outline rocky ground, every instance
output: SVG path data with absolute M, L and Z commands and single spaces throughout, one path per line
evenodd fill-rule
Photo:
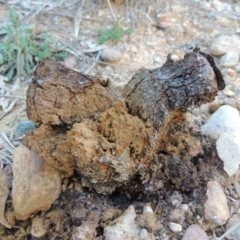
M 36 32 L 43 31 L 53 32 L 55 38 L 62 41 L 65 47 L 73 55 L 61 64 L 78 71 L 94 75 L 101 74 L 103 79 L 109 79 L 111 89 L 117 96 L 139 68 L 158 68 L 165 62 L 168 54 L 172 53 L 171 58 L 176 61 L 183 58 L 184 54 L 198 47 L 203 51 L 212 54 L 224 77 L 226 84 L 224 91 L 219 91 L 214 101 L 193 110 L 189 115 L 193 133 L 202 141 L 203 154 L 191 160 L 198 172 L 204 173 L 195 188 L 187 191 L 176 187 L 173 180 L 169 182 L 160 181 L 155 184 L 143 186 L 135 191 L 133 185 L 120 187 L 108 196 L 99 194 L 93 190 L 83 186 L 80 175 L 75 172 L 70 178 L 62 178 L 60 173 L 36 154 L 22 145 L 16 149 L 13 166 L 4 160 L 2 164 L 1 179 L 1 196 L 0 233 L 1 239 L 156 239 L 160 240 L 197 239 L 226 239 L 224 233 L 236 226 L 228 235 L 227 239 L 240 239 L 239 225 L 240 219 L 240 181 L 239 176 L 240 136 L 239 112 L 240 108 L 240 66 L 239 57 L 240 53 L 239 20 L 240 4 L 236 1 L 221 1 L 173 0 L 166 3 L 162 1 L 127 1 L 122 4 L 111 2 L 113 14 L 105 1 L 90 1 L 84 2 L 72 1 L 65 3 L 58 1 L 42 3 L 27 1 L 20 3 L 14 0 L 7 3 L 1 2 L 0 15 L 3 24 L 7 22 L 7 8 L 13 4 L 29 22 L 34 23 Z M 32 79 L 20 79 L 13 85 L 1 83 L 1 100 L 2 112 L 0 124 L 1 132 L 6 134 L 15 147 L 21 143 L 23 121 L 27 120 L 25 101 L 26 91 Z M 130 35 L 125 35 L 123 39 L 102 45 L 98 44 L 98 30 L 112 26 L 115 17 L 124 28 L 133 27 L 135 31 Z M 73 40 L 76 44 L 72 47 Z

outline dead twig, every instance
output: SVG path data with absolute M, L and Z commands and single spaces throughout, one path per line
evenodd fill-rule
M 107 0 L 109 7 L 115 21 L 117 21 L 117 19 L 115 15 L 111 5 L 110 0 Z
M 85 72 L 85 74 L 88 74 L 91 70 L 96 64 L 96 62 L 93 62 L 89 69 L 88 68 Z M 101 50 L 100 50 L 97 55 L 96 60 L 98 60 L 101 54 Z
M 27 100 L 23 97 L 18 96 L 4 95 L 0 95 L 0 97 L 14 98 L 25 100 Z
M 6 114 L 9 113 L 14 106 L 17 100 L 16 97 L 11 103 L 8 108 L 6 108 L 4 113 L 0 116 L 0 120 L 5 117 Z
M 77 57 L 77 58 L 81 60 L 81 56 L 82 57 L 88 60 L 94 61 L 94 62 L 103 64 L 115 67 L 119 67 L 119 65 L 109 63 L 98 60 L 92 58 L 87 56 L 88 55 L 83 54 L 83 52 L 81 51 L 79 51 L 68 44 L 64 42 L 61 43 L 66 46 L 64 49 L 66 51 L 72 54 Z
M 13 154 L 15 150 L 15 148 L 9 140 L 7 136 L 3 133 L 2 133 L 0 138 L 0 142 L 7 150 Z
M 12 163 L 13 153 L 14 155 L 15 148 L 8 138 L 3 132 L 0 136 L 0 143 L 4 148 L 4 149 L 0 151 L 1 165 L 1 167 L 3 167 L 3 163 L 11 165 Z
M 77 38 L 79 31 L 80 24 L 82 15 L 83 10 L 82 12 L 82 10 L 85 3 L 85 0 L 82 0 L 81 4 L 77 12 L 74 23 L 75 37 Z
M 227 235 L 240 226 L 240 221 L 237 221 L 234 225 L 225 232 L 222 236 L 218 238 L 214 237 L 215 240 L 223 240 Z

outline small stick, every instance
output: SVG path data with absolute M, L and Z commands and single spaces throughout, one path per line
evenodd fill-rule
M 0 117 L 0 121 L 3 117 L 4 118 L 5 115 L 11 111 L 11 110 L 14 106 L 17 100 L 16 97 L 14 101 L 13 99 L 13 101 L 10 105 Z
M 96 62 L 93 62 L 89 69 L 85 71 L 85 74 L 88 74 L 91 70 L 96 64 Z M 98 60 L 100 56 L 101 52 L 101 50 L 100 50 L 97 55 L 96 60 Z
M 2 133 L 1 136 L 8 144 L 12 149 L 7 149 L 12 153 L 14 153 L 15 149 L 15 148 L 11 142 L 10 142 L 8 138 L 5 134 L 6 133 Z
M 5 97 L 12 98 L 16 98 L 24 100 L 27 100 L 25 98 L 18 96 L 4 95 L 0 95 L 0 97 Z
M 77 38 L 79 31 L 80 23 L 81 21 L 82 9 L 85 3 L 85 0 L 82 0 L 82 2 L 79 9 L 78 9 L 75 19 L 75 37 Z
M 220 237 L 219 238 L 215 238 L 215 240 L 220 240 L 224 239 L 227 235 L 238 227 L 240 226 L 240 221 L 238 221 L 230 228 Z
M 115 21 L 117 21 L 117 19 L 114 13 L 111 5 L 110 0 L 107 0 L 108 4 L 112 14 Z

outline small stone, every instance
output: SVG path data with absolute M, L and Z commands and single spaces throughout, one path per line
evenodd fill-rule
M 235 99 L 233 98 L 228 98 L 228 97 L 224 99 L 223 102 L 225 105 L 228 105 L 232 107 L 237 108 L 237 103 Z
M 15 133 L 19 135 L 23 135 L 27 133 L 29 131 L 34 130 L 36 129 L 36 125 L 35 122 L 29 120 L 28 122 L 28 120 L 26 121 L 20 122 L 17 127 L 15 131 Z
M 184 219 L 184 213 L 181 209 L 175 208 L 177 209 L 172 209 L 170 212 L 169 216 L 169 220 L 176 223 L 183 223 Z
M 131 52 L 135 53 L 139 52 L 138 51 L 137 47 L 133 46 L 131 48 Z
M 224 163 L 224 170 L 228 175 L 230 177 L 232 176 L 238 171 L 240 163 L 240 136 L 238 132 L 238 136 L 235 137 L 226 133 L 222 133 L 218 139 L 216 143 L 217 152 L 219 157 Z
M 234 69 L 235 69 L 236 72 L 240 73 L 240 65 L 236 65 Z
M 122 55 L 120 51 L 116 49 L 108 48 L 106 48 L 102 50 L 101 55 L 101 59 L 106 62 L 115 62 L 120 61 L 120 60 L 122 57 Z
M 221 12 L 225 11 L 224 12 L 230 11 L 231 9 L 231 5 L 227 3 L 224 3 L 218 0 L 214 0 L 211 2 L 213 6 L 217 11 Z
M 171 56 L 171 60 L 176 61 L 180 60 L 179 59 L 179 57 L 177 55 L 173 54 L 171 54 L 170 58 Z
M 147 41 L 146 44 L 148 46 L 152 46 L 150 47 L 157 45 L 157 42 L 149 41 Z
M 10 226 L 15 226 L 16 224 L 16 219 L 14 213 L 11 211 L 7 211 L 5 215 L 5 217 Z
M 216 111 L 220 106 L 220 104 L 218 98 L 217 97 L 213 100 L 215 101 L 212 101 L 209 105 L 209 112 L 212 113 Z
M 227 105 L 223 105 L 218 109 L 202 127 L 201 130 L 202 134 L 206 135 L 215 140 L 216 140 L 216 146 L 218 154 L 224 164 L 224 170 L 229 176 L 233 176 L 238 170 L 240 162 L 240 118 L 239 113 L 237 109 Z
M 73 69 L 76 67 L 77 63 L 76 57 L 73 55 L 70 56 L 64 59 L 64 65 L 66 68 Z
M 207 104 L 202 104 L 200 107 L 200 112 L 203 114 L 209 114 L 210 110 L 210 103 L 205 103 Z
M 158 56 L 154 56 L 153 59 L 155 63 L 162 64 L 163 62 L 163 60 Z
M 193 225 L 189 226 L 185 232 L 183 237 L 182 240 L 207 240 L 209 239 L 206 233 L 200 226 L 196 224 L 191 224 Z
M 144 205 L 143 212 L 144 213 L 153 213 L 153 209 L 148 205 L 146 205 L 145 207 Z
M 228 133 L 230 135 L 235 136 L 240 134 L 240 118 L 238 110 L 232 107 L 227 105 L 223 105 L 212 115 L 202 127 L 201 130 L 202 134 L 209 136 L 213 139 L 216 140 L 219 138 L 220 134 L 224 133 Z
M 229 97 L 231 97 L 235 96 L 235 93 L 232 91 L 228 89 L 225 89 L 224 92 L 225 95 Z
M 231 69 L 229 68 L 225 68 L 227 69 L 223 69 L 222 72 L 223 75 L 229 77 L 233 78 L 237 76 L 237 74 L 236 70 Z
M 190 209 L 189 208 L 188 204 L 183 204 L 182 203 L 181 208 L 184 212 L 186 212 Z
M 103 9 L 99 9 L 97 13 L 98 15 L 98 17 L 103 17 L 105 15 L 105 11 Z
M 104 239 L 107 240 L 116 240 L 129 239 L 133 239 L 139 235 L 140 229 L 136 223 L 135 221 L 136 215 L 134 207 L 131 205 L 121 216 L 113 221 L 110 225 L 105 227 L 104 230 Z
M 16 148 L 13 160 L 13 169 L 12 198 L 14 210 L 15 215 L 17 219 L 22 220 L 26 220 L 30 215 L 35 213 L 41 210 L 45 211 L 49 209 L 54 201 L 56 200 L 60 193 L 61 189 L 61 178 L 59 172 L 54 168 L 48 164 L 35 152 L 30 150 L 23 145 L 21 145 Z
M 230 36 L 226 35 L 222 35 L 214 39 L 210 47 L 210 53 L 215 56 L 220 56 L 228 52 L 229 52 L 233 51 L 238 53 L 240 56 L 240 39 L 238 36 L 234 35 Z
M 142 239 L 146 239 L 148 237 L 148 233 L 146 229 L 142 229 L 139 234 L 139 238 Z
M 168 225 L 171 231 L 176 233 L 177 232 L 181 232 L 182 230 L 182 226 L 180 224 L 172 222 L 168 222 L 170 223 Z
M 95 239 L 96 235 L 97 235 L 96 231 L 96 227 L 97 227 L 96 223 L 87 222 L 87 221 L 78 227 L 74 227 L 73 230 L 72 236 L 72 240 L 91 240 Z
M 221 66 L 226 67 L 232 67 L 236 66 L 237 62 L 238 64 L 239 57 L 238 53 L 234 52 L 227 52 L 226 54 L 222 56 L 220 62 Z
M 171 12 L 167 12 L 165 13 L 161 13 L 157 14 L 157 23 L 159 27 L 163 28 L 167 28 L 171 26 L 172 17 L 172 13 Z
M 163 211 L 163 208 L 162 207 L 158 207 L 157 211 L 156 209 L 156 214 L 158 215 L 162 215 Z
M 239 195 L 237 193 L 233 193 L 232 196 L 233 198 L 237 200 L 238 198 L 239 200 Z
M 228 211 L 227 199 L 220 184 L 216 181 L 209 181 L 207 185 L 206 198 L 206 200 L 204 204 L 204 215 L 205 219 L 214 223 L 217 225 L 223 225 L 226 223 L 230 216 L 229 209 Z
M 230 232 L 229 233 L 226 237 L 228 239 L 239 240 L 240 238 L 240 218 L 239 218 L 235 216 L 233 217 L 231 217 L 228 221 L 226 225 L 226 231 Z M 238 225 L 238 227 L 237 227 L 233 230 L 229 231 L 229 229 L 235 226 Z
M 43 237 L 46 233 L 46 229 L 44 225 L 43 219 L 40 217 L 34 217 L 32 220 L 31 233 L 32 237 L 34 237 L 38 238 Z

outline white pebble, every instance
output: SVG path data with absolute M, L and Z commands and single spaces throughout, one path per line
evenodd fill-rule
M 238 53 L 231 51 L 232 52 L 227 52 L 226 54 L 222 56 L 220 62 L 221 66 L 226 67 L 232 67 L 236 66 L 237 62 L 238 64 L 239 57 Z
M 144 205 L 143 213 L 153 213 L 153 210 L 150 206 L 146 205 L 145 207 Z
M 181 232 L 182 230 L 182 226 L 179 224 L 173 222 L 169 222 L 168 227 L 169 225 L 170 230 L 173 232 Z
M 188 204 L 183 204 L 182 203 L 181 208 L 183 211 L 188 211 L 189 209 L 189 208 Z

